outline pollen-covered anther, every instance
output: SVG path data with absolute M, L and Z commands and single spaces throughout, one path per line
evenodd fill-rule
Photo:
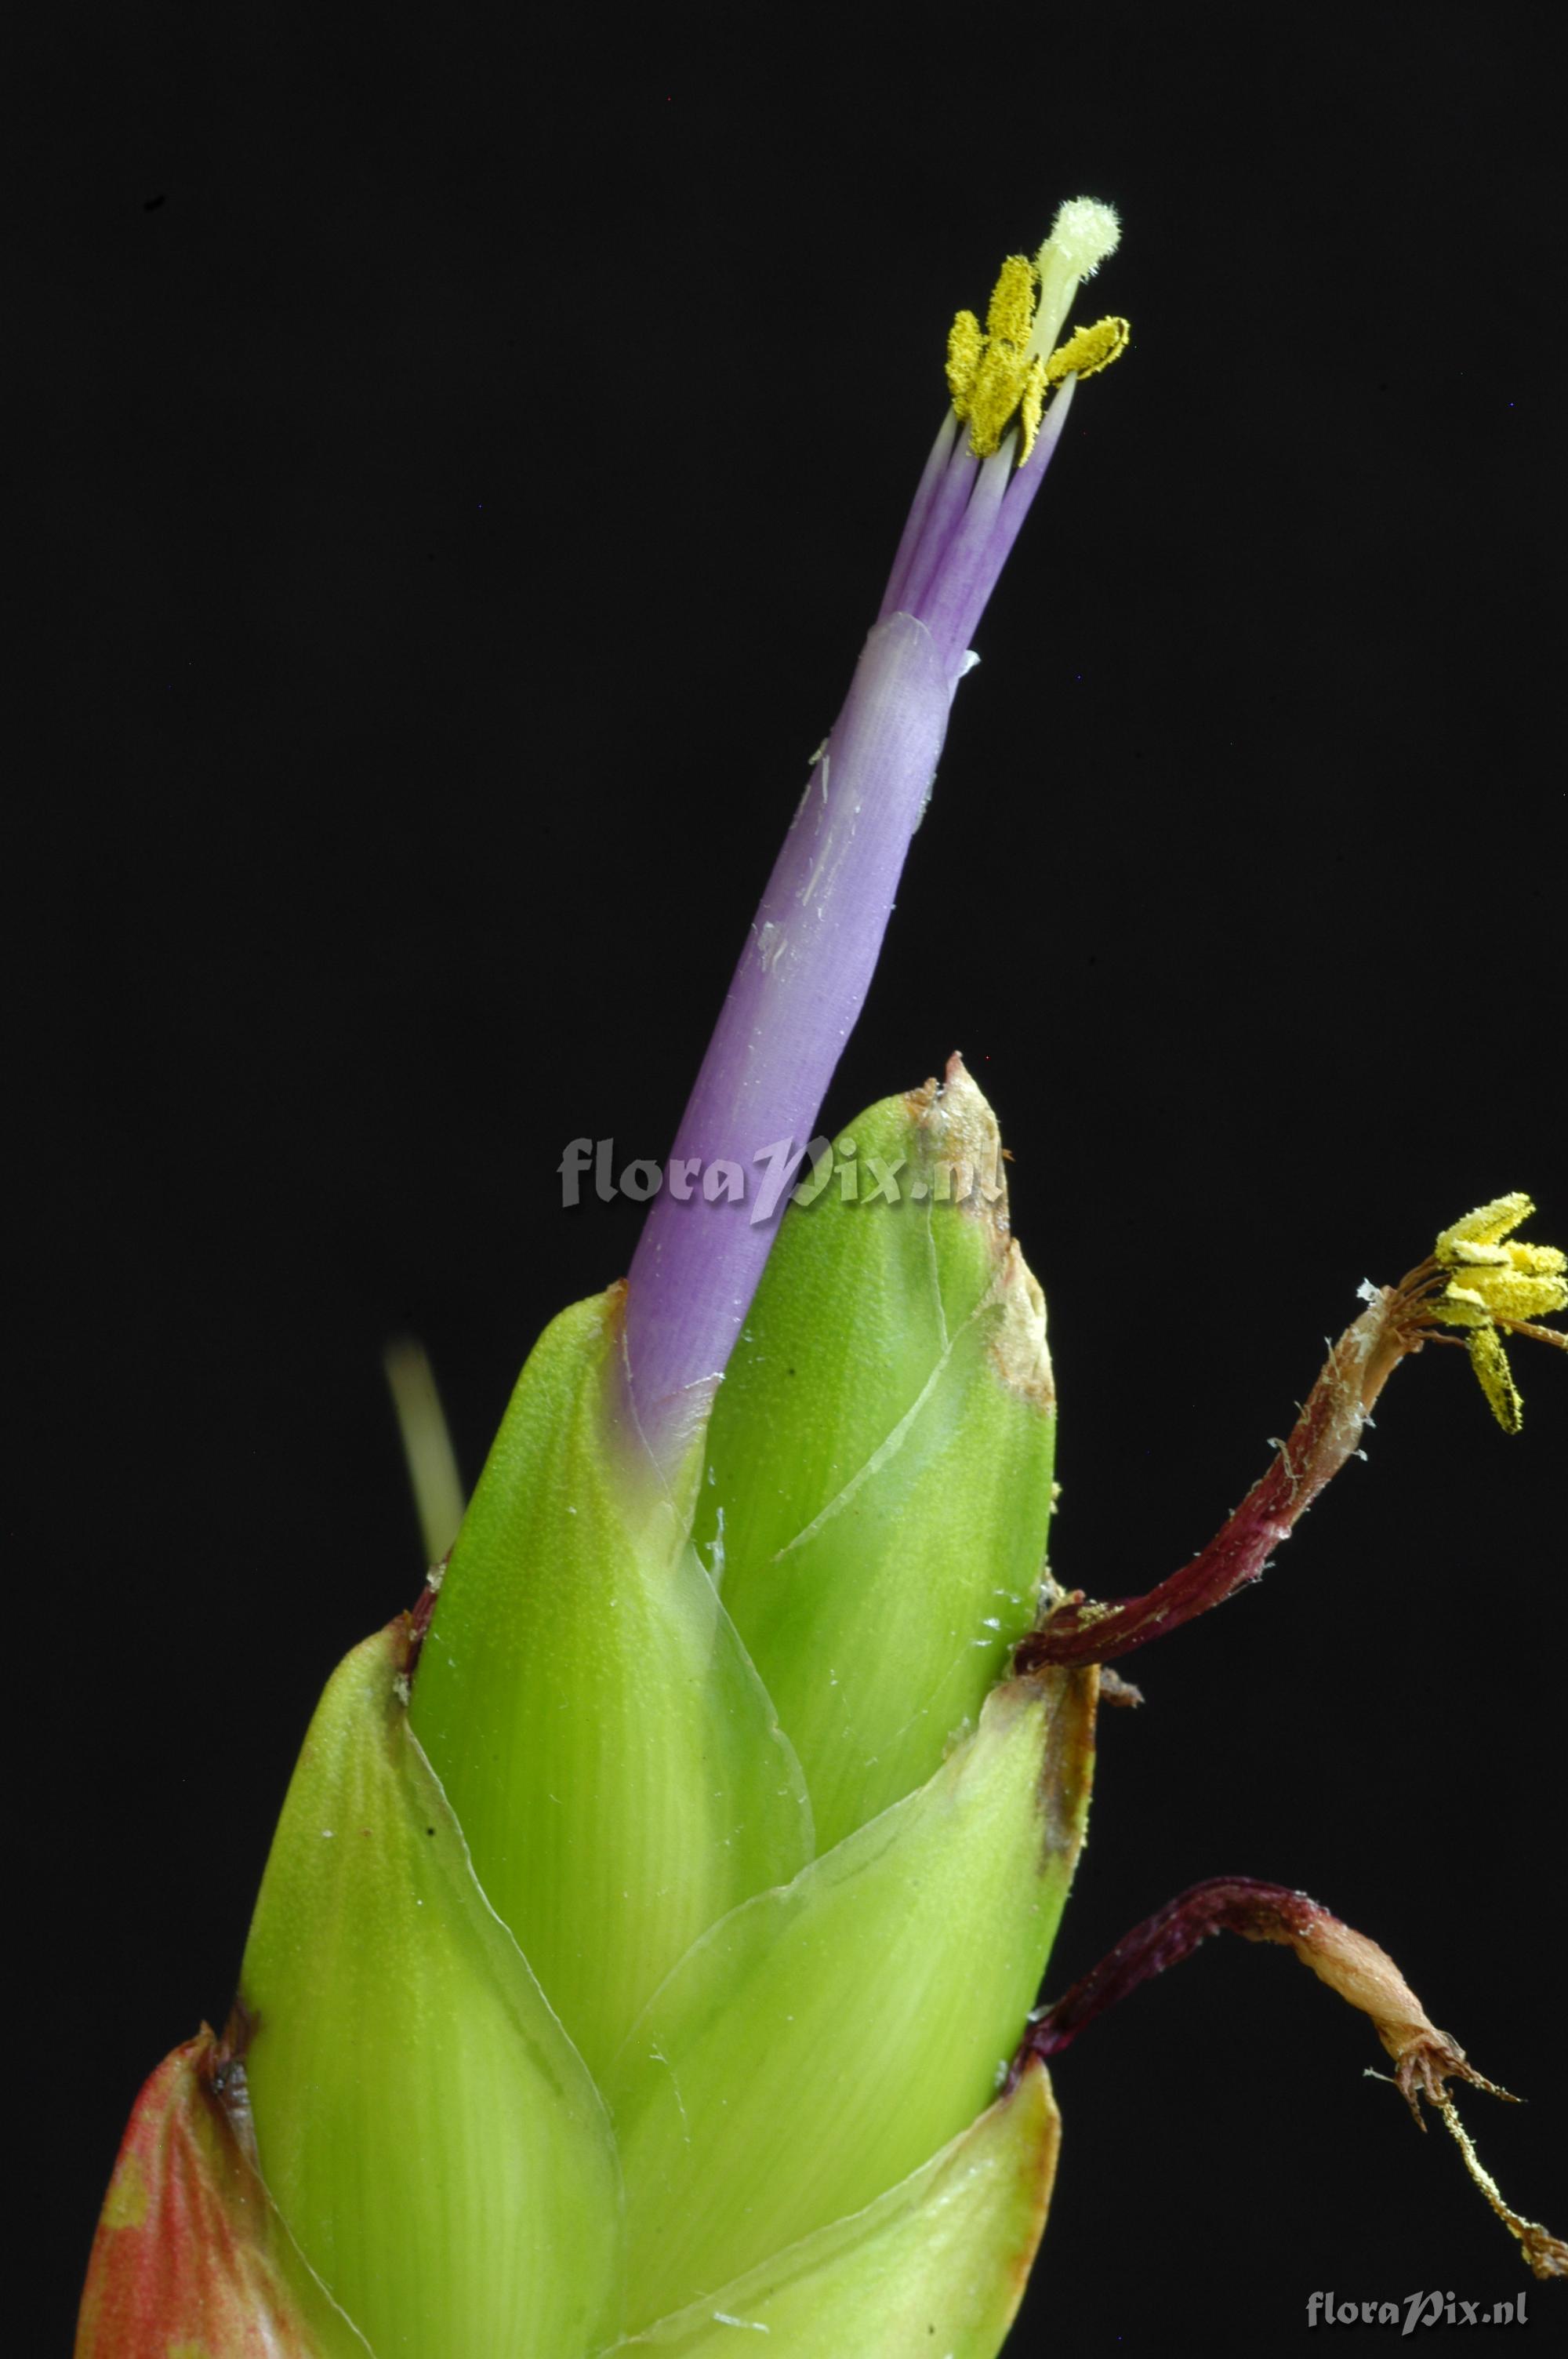
M 1115 212 L 1094 200 L 1079 199 L 1062 207 L 1049 236 L 1033 260 L 1015 254 L 1005 259 L 992 292 L 983 331 L 973 311 L 958 312 L 947 338 L 946 377 L 955 412 L 969 428 L 968 449 L 979 459 L 996 454 L 1015 418 L 1018 425 L 1018 465 L 1028 460 L 1040 430 L 1047 393 L 1071 376 L 1092 375 L 1109 364 L 1126 346 L 1130 331 L 1124 319 L 1106 319 L 1075 332 L 1058 351 L 1050 351 L 1078 284 L 1115 248 L 1120 232 Z
M 1476 1209 L 1439 1234 L 1433 1250 L 1436 1266 L 1463 1274 L 1451 1280 L 1441 1299 L 1463 1306 L 1452 1323 L 1471 1324 L 1466 1309 L 1478 1303 L 1487 1315 L 1525 1321 L 1568 1305 L 1568 1256 L 1561 1249 L 1512 1239 L 1509 1234 L 1534 1212 L 1534 1204 L 1518 1190 Z
M 948 332 L 946 374 L 954 408 L 960 419 L 968 416 L 968 403 L 978 375 L 986 340 L 975 313 L 965 309 L 957 314 Z
M 1010 345 L 1021 357 L 1027 352 L 1033 319 L 1037 270 L 1028 257 L 1014 255 L 1005 258 L 990 298 L 986 324 L 988 343 Z
M 1568 1348 L 1568 1335 L 1538 1323 L 1543 1317 L 1568 1307 L 1568 1256 L 1559 1248 L 1515 1240 L 1509 1234 L 1535 1211 L 1530 1197 L 1517 1190 L 1476 1208 L 1438 1234 L 1429 1261 L 1411 1273 L 1403 1288 L 1416 1324 L 1461 1329 L 1482 1392 L 1505 1431 L 1520 1430 L 1521 1404 L 1499 1330 Z
M 1557 1275 L 1523 1275 L 1514 1267 L 1492 1268 L 1465 1267 L 1462 1276 L 1452 1278 L 1436 1299 L 1436 1315 L 1446 1323 L 1469 1328 L 1489 1320 L 1529 1321 L 1568 1306 L 1568 1282 Z
M 1509 1432 L 1517 1433 L 1522 1426 L 1522 1404 L 1504 1347 L 1495 1327 L 1488 1323 L 1474 1330 L 1466 1338 L 1467 1352 L 1481 1388 L 1499 1424 Z
M 1108 315 L 1087 328 L 1076 328 L 1071 336 L 1051 354 L 1045 364 L 1046 382 L 1054 387 L 1071 375 L 1082 378 L 1096 375 L 1117 360 L 1127 348 L 1130 333 L 1130 322 L 1123 318 Z
M 958 312 L 949 334 L 946 374 L 955 412 L 970 426 L 969 448 L 978 458 L 995 453 L 1014 414 L 1019 411 L 1038 367 L 1028 356 L 1038 274 L 1028 257 L 1013 255 L 1005 259 L 992 292 L 983 333 L 972 312 Z M 1034 393 L 1035 430 L 1043 391 L 1043 379 Z M 1028 429 L 1023 456 L 1034 436 Z
M 1439 1234 L 1434 1245 L 1434 1258 L 1445 1263 L 1457 1257 L 1458 1248 L 1468 1244 L 1488 1245 L 1496 1243 L 1532 1214 L 1535 1208 L 1530 1199 L 1520 1191 L 1512 1191 L 1476 1208 Z

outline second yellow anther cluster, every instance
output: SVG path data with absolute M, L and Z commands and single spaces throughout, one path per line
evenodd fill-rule
M 1514 1329 L 1568 1346 L 1568 1337 L 1531 1324 L 1544 1315 L 1568 1307 L 1568 1255 L 1554 1247 L 1508 1240 L 1511 1233 L 1535 1210 L 1529 1197 L 1516 1191 L 1481 1206 L 1443 1232 L 1435 1242 L 1433 1256 L 1439 1267 L 1453 1273 L 1430 1305 L 1430 1315 L 1445 1324 L 1465 1329 L 1472 1364 L 1493 1411 L 1507 1431 L 1519 1430 L 1521 1406 L 1498 1330 Z
M 948 336 L 946 375 L 955 412 L 969 428 L 969 449 L 977 458 L 995 454 L 1016 414 L 1020 429 L 1018 464 L 1028 459 L 1038 433 L 1046 393 L 1071 375 L 1087 376 L 1108 365 L 1126 346 L 1130 332 L 1125 320 L 1107 318 L 1086 329 L 1079 329 L 1048 357 L 1031 353 L 1039 272 L 1030 258 L 1014 255 L 1004 261 L 990 299 L 984 331 L 972 311 L 958 312 Z

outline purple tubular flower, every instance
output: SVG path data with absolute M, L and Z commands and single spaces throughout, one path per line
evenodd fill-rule
M 1050 407 L 1026 467 L 1015 465 L 1017 436 L 1011 434 L 1000 451 L 984 460 L 975 459 L 957 415 L 950 411 L 940 429 L 907 522 L 879 614 L 879 623 L 896 612 L 910 613 L 925 624 L 956 684 L 968 668 L 968 646 L 1041 484 L 1070 408 L 1076 379 L 1069 377 Z
M 636 1419 L 657 1462 L 672 1470 L 702 1422 L 762 1274 L 782 1207 L 765 1211 L 769 1159 L 803 1148 L 871 980 L 908 847 L 934 779 L 955 681 L 941 663 L 931 634 L 918 618 L 900 611 L 872 629 L 840 713 L 814 770 L 753 922 L 665 1168 L 667 1184 L 684 1158 L 701 1165 L 686 1202 L 667 1185 L 652 1207 L 632 1266 L 626 1303 L 625 1346 Z M 744 1201 L 707 1200 L 700 1180 L 728 1160 L 741 1172 Z
M 864 646 L 842 711 L 820 750 L 747 939 L 632 1265 L 625 1307 L 624 1357 L 630 1414 L 661 1475 L 673 1478 L 699 1433 L 766 1261 L 776 1225 L 849 1033 L 865 1001 L 908 848 L 928 799 L 957 685 L 975 660 L 968 645 L 1065 424 L 1076 375 L 1105 365 L 1125 342 L 1125 322 L 1102 322 L 1045 357 L 1079 282 L 1116 244 L 1115 215 L 1082 199 L 1064 208 L 1035 264 L 1014 257 L 1004 266 L 983 335 L 970 315 L 960 314 L 948 355 L 954 403 L 938 433 L 903 534 L 878 620 Z

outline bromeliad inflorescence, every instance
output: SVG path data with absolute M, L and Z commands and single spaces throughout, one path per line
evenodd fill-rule
M 1370 1288 L 1273 1464 L 1208 1549 L 1146 1597 L 1098 1604 L 1046 1575 L 1056 1407 L 1042 1294 L 1011 1233 L 995 1118 L 960 1061 L 852 1125 L 864 1166 L 908 1175 L 872 1201 L 795 1180 L 842 1045 L 862 1003 L 979 621 L 1061 435 L 1076 385 L 1126 347 L 1125 321 L 1064 331 L 1077 287 L 1118 244 L 1110 209 L 1076 200 L 1035 257 L 1005 263 L 984 324 L 960 312 L 948 348 L 951 397 L 843 709 L 823 744 L 752 929 L 670 1158 L 759 1175 L 750 1206 L 671 1190 L 655 1200 L 626 1283 L 561 1314 L 531 1353 L 454 1545 L 420 1599 L 339 1667 L 310 1726 L 268 1860 L 228 2028 L 178 2049 L 139 2096 L 103 2212 L 81 2316 L 78 2359 L 284 2354 L 294 2359 L 597 2359 L 635 2349 L 716 2359 L 750 2330 L 780 2359 L 993 2359 L 1016 2309 L 1051 2194 L 1057 2119 L 1045 2062 L 1114 1997 L 1220 1927 L 1285 1942 L 1374 2021 L 1406 2093 L 1452 2112 L 1447 2079 L 1479 2080 L 1381 1951 L 1298 1894 L 1232 1878 L 1184 1894 L 1049 2010 L 1034 2005 L 1085 1830 L 1102 1667 L 1250 1581 L 1354 1449 L 1388 1375 L 1444 1324 L 1462 1327 L 1498 1415 L 1518 1423 L 1501 1343 L 1566 1300 L 1561 1254 L 1504 1241 L 1530 1208 L 1510 1197 L 1454 1225 L 1399 1288 Z M 416 1367 L 395 1373 L 432 1529 L 452 1515 L 450 1476 Z M 1568 2267 L 1564 2250 L 1482 2179 L 1540 2275 Z

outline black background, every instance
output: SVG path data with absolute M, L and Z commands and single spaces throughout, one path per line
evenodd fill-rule
M 45 721 L 16 783 L 49 834 L 20 873 L 15 1170 L 42 1184 L 22 1245 L 10 1655 L 27 1875 L 19 2031 L 41 2104 L 26 2146 L 52 2348 L 61 2348 L 98 2201 L 139 2078 L 229 1997 L 269 1832 L 307 1716 L 331 1664 L 416 1591 L 423 1564 L 378 1365 L 387 1335 L 412 1327 L 431 1349 L 470 1482 L 522 1356 L 552 1311 L 625 1268 L 636 1208 L 559 1209 L 557 1158 L 579 1134 L 661 1155 L 810 755 L 836 712 L 938 415 L 946 322 L 1073 192 L 1117 201 L 1125 242 L 1092 297 L 1134 321 L 1130 356 L 1090 386 L 984 624 L 873 993 L 828 1101 L 835 1120 L 965 1050 L 1012 1146 L 1015 1223 L 1047 1292 L 1063 1411 L 1055 1571 L 1101 1594 L 1144 1587 L 1197 1547 L 1262 1466 L 1367 1277 L 1397 1277 L 1450 1218 L 1506 1188 L 1536 1192 L 1541 1238 L 1568 1234 L 1560 1108 L 1562 799 L 1543 745 L 1559 659 L 1545 618 L 1560 445 L 1549 10 L 1438 5 L 1314 8 L 643 10 L 629 31 L 604 13 L 130 9 L 65 24 L 29 91 L 19 503 Z M 1107 1716 L 1091 1841 L 1050 1973 L 1057 1989 L 1177 1888 L 1221 1870 L 1299 1883 L 1392 1950 L 1437 2019 L 1530 2106 L 1466 2105 L 1483 2152 L 1524 2211 L 1564 2210 L 1560 1962 L 1563 1364 L 1521 1349 L 1526 1433 L 1505 1441 L 1456 1353 L 1430 1351 L 1394 1380 L 1374 1435 L 1258 1591 L 1140 1661 L 1147 1709 Z M 1541 2334 L 1565 2297 L 1530 2280 L 1439 2131 L 1415 2136 L 1368 2029 L 1281 1954 L 1221 1941 L 1099 2026 L 1056 2070 L 1066 2136 L 1054 2216 L 1012 2350 L 1297 2349 L 1310 2296 L 1529 2295 Z

